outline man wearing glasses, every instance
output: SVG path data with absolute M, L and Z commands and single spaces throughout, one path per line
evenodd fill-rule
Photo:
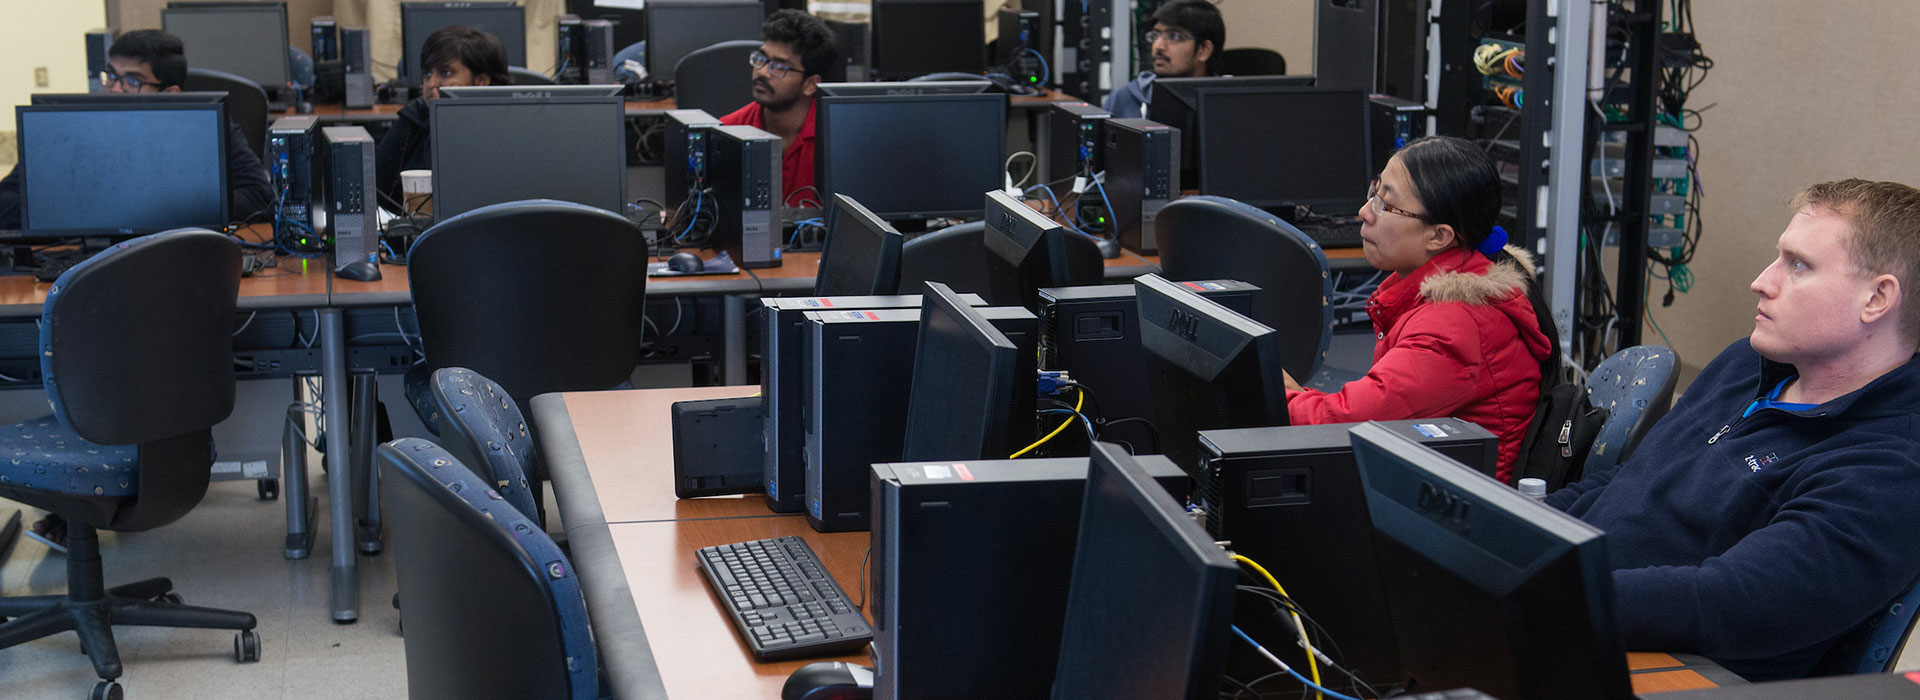
M 109 50 L 109 72 L 99 77 L 109 92 L 123 94 L 144 94 L 180 91 L 188 70 L 182 40 L 160 30 L 135 30 L 118 37 Z M 270 181 L 264 168 L 237 125 L 229 120 L 226 149 L 231 219 L 243 221 L 265 209 L 272 202 Z M 0 229 L 20 228 L 20 179 L 23 169 L 18 165 L 0 184 Z
M 1136 79 L 1109 94 L 1103 108 L 1116 117 L 1145 117 L 1146 107 L 1150 103 L 1154 78 L 1204 77 L 1220 74 L 1221 54 L 1224 38 L 1224 21 L 1218 9 L 1204 0 L 1176 0 L 1160 7 L 1152 16 L 1153 27 L 1145 35 L 1152 48 L 1152 71 L 1141 71 Z
M 722 124 L 753 126 L 778 136 L 783 140 L 782 178 L 784 199 L 800 190 L 811 188 L 814 182 L 815 98 L 818 86 L 827 70 L 839 59 L 833 34 L 821 20 L 799 10 L 783 9 L 770 14 L 763 25 L 763 44 L 750 57 L 753 102 L 719 119 Z

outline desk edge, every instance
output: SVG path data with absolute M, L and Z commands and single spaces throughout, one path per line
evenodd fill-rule
M 609 526 L 600 523 L 569 530 L 568 538 L 600 657 L 599 667 L 606 671 L 613 697 L 623 700 L 666 700 L 668 696 L 629 585 Z M 596 560 L 596 565 L 580 566 L 582 560 Z

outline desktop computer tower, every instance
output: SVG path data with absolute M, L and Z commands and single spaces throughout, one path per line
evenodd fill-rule
M 330 16 L 315 16 L 310 22 L 312 58 L 315 62 L 326 61 L 335 61 L 340 59 L 339 46 L 340 37 L 336 21 Z
M 1079 458 L 873 464 L 870 470 L 870 500 L 873 504 L 870 591 L 876 700 L 956 700 L 978 698 L 1045 698 L 1054 682 L 1089 462 Z M 1189 486 L 1186 473 L 1162 455 L 1139 456 L 1140 465 L 1177 500 L 1184 500 Z
M 1315 0 L 1315 82 L 1319 87 L 1352 87 L 1416 101 L 1425 100 L 1427 49 L 1430 25 L 1429 0 Z
M 708 128 L 711 179 L 717 219 L 710 242 L 727 253 L 742 268 L 776 267 L 780 265 L 782 244 L 780 237 L 783 213 L 781 176 L 782 172 L 783 143 L 779 137 L 754 127 L 741 125 L 722 125 Z
M 374 83 L 372 75 L 372 59 L 371 32 L 365 27 L 340 27 L 340 53 L 344 74 L 344 106 L 348 109 L 367 109 L 373 106 L 375 99 Z
M 770 508 L 776 512 L 801 512 L 805 506 L 805 468 L 802 417 L 804 413 L 805 365 L 803 357 L 807 312 L 883 309 L 920 309 L 922 301 L 921 295 L 895 295 L 887 296 L 797 297 L 769 297 L 761 299 L 761 393 L 766 406 L 763 445 L 763 475 Z M 962 294 L 962 300 L 973 306 L 985 306 L 985 301 L 976 294 Z
M 584 82 L 588 84 L 612 84 L 616 82 L 614 77 L 616 69 L 612 62 L 618 49 L 616 45 L 614 26 L 611 21 L 603 19 L 592 19 L 581 22 L 584 29 Z
M 916 309 L 806 312 L 803 426 L 806 513 L 810 525 L 822 532 L 866 530 L 870 525 L 868 475 L 871 464 L 900 460 L 904 445 L 920 311 Z M 1018 442 L 1008 453 L 1029 443 L 1033 437 L 1038 318 L 1020 307 L 984 307 L 976 310 L 1017 346 L 1012 403 L 1009 409 L 1009 443 Z
M 1041 131 L 1040 153 L 1045 154 L 1043 182 L 1057 182 L 1079 175 L 1100 171 L 1102 150 L 1101 125 L 1112 116 L 1101 107 L 1083 102 L 1060 102 L 1049 105 L 1045 126 Z
M 1009 73 L 1019 84 L 1037 88 L 1046 87 L 1041 81 L 1044 73 L 1041 56 L 1035 54 L 1043 54 L 1042 41 L 1046 33 L 1042 31 L 1042 22 L 1040 12 L 1003 7 L 997 11 L 998 36 L 995 63 L 1006 67 Z M 1053 77 L 1048 75 L 1044 78 L 1050 81 Z
M 1377 173 L 1382 171 L 1395 150 L 1412 140 L 1426 135 L 1427 108 L 1422 103 L 1387 95 L 1370 95 L 1370 119 L 1372 164 L 1370 172 Z
M 555 65 L 560 67 L 555 76 L 556 82 L 563 84 L 582 84 L 586 65 L 584 50 L 586 42 L 585 29 L 579 15 L 562 14 L 556 17 L 556 50 Z
M 1104 122 L 1105 149 L 1103 166 L 1107 174 L 1105 193 L 1113 209 L 1113 228 L 1122 246 L 1145 255 L 1158 254 L 1155 221 L 1160 210 L 1169 202 L 1180 197 L 1181 142 L 1179 129 L 1140 118 L 1111 118 Z M 1079 201 L 1084 207 L 1088 200 L 1084 193 Z
M 1269 569 L 1287 588 L 1290 595 L 1334 636 L 1350 667 L 1367 682 L 1398 682 L 1401 667 L 1385 599 L 1375 566 L 1371 521 L 1348 433 L 1355 423 L 1200 431 L 1202 469 L 1196 489 L 1211 535 Z M 1455 418 L 1381 421 L 1390 430 L 1491 475 L 1497 463 L 1498 437 L 1472 423 Z M 1228 672 L 1270 668 L 1251 654 L 1235 653 Z M 1263 637 L 1249 628 L 1256 638 L 1286 638 L 1292 632 L 1275 626 Z M 1271 626 L 1263 604 L 1260 612 L 1241 619 Z
M 671 213 L 692 197 L 692 193 L 707 186 L 709 129 L 720 125 L 719 121 L 703 110 L 691 109 L 677 109 L 665 111 L 663 147 L 664 206 Z
M 825 18 L 825 23 L 834 34 L 840 62 L 826 73 L 823 82 L 863 82 L 872 80 L 870 54 L 870 24 L 866 22 L 855 22 Z
M 334 270 L 357 261 L 377 261 L 380 238 L 377 216 L 377 182 L 375 176 L 375 142 L 362 126 L 334 126 L 321 128 L 322 149 L 317 160 L 324 165 L 326 173 L 321 182 L 326 186 L 321 200 L 327 208 L 327 227 L 323 233 L 331 240 Z
M 326 228 L 325 216 L 313 206 L 316 187 L 314 164 L 314 134 L 318 118 L 309 114 L 278 117 L 269 125 L 267 139 L 267 165 L 278 204 L 277 219 L 292 228 L 295 252 L 318 251 L 322 245 L 318 232 Z
M 89 80 L 89 93 L 105 93 L 108 87 L 101 81 L 102 76 L 110 71 L 108 60 L 108 53 L 113 40 L 113 34 L 107 29 L 97 29 L 85 33 L 86 58 Z

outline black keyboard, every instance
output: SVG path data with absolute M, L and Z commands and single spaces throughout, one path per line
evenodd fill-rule
M 772 660 L 833 654 L 856 650 L 867 645 L 873 637 L 868 623 L 822 566 L 806 542 L 799 537 L 789 536 L 702 548 L 695 555 L 702 571 L 724 604 L 733 623 L 757 660 Z
M 1296 226 L 1324 249 L 1358 248 L 1362 246 L 1361 224 L 1357 222 L 1325 225 L 1321 224 L 1303 224 Z
M 1416 694 L 1399 696 L 1399 700 L 1497 700 L 1489 695 L 1477 690 L 1468 688 L 1445 691 L 1420 693 Z

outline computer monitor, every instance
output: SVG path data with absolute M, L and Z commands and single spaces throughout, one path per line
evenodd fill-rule
M 815 279 L 814 296 L 862 296 L 895 294 L 899 283 L 899 266 L 903 235 L 852 198 L 834 194 L 828 218 L 826 242 Z
M 822 83 L 818 85 L 819 94 L 826 96 L 915 95 L 980 94 L 994 85 L 991 81 L 983 80 L 943 80 L 872 82 L 852 82 Z
M 889 220 L 981 216 L 981 192 L 1002 187 L 1007 97 L 1003 94 L 964 94 L 839 97 L 821 97 L 816 104 L 816 186 L 824 197 L 842 193 L 855 198 L 878 215 Z
M 254 81 L 270 92 L 280 89 L 290 81 L 287 6 L 285 2 L 262 2 L 258 3 L 173 3 L 161 10 L 162 29 L 182 40 L 188 65 L 193 68 L 226 72 Z
M 1184 285 L 1150 274 L 1135 279 L 1142 347 L 1146 350 L 1148 380 L 1154 404 L 1153 415 L 1161 452 L 1197 477 L 1201 466 L 1197 433 L 1202 430 L 1285 425 L 1289 424 L 1278 334 L 1274 330 L 1199 295 Z
M 646 5 L 647 67 L 650 80 L 673 80 L 678 62 L 688 54 L 716 43 L 733 40 L 756 40 L 760 38 L 766 10 L 760 0 L 652 0 Z M 751 68 L 743 63 L 739 68 L 738 79 L 744 84 L 751 80 Z
M 874 69 L 882 80 L 900 80 L 928 74 L 949 72 L 979 74 L 985 70 L 985 44 L 982 0 L 873 0 L 871 17 L 873 44 L 872 54 Z
M 410 85 L 421 85 L 425 75 L 419 63 L 421 51 L 429 35 L 447 26 L 467 26 L 492 35 L 502 43 L 510 66 L 527 66 L 525 9 L 513 2 L 463 2 L 404 2 L 400 4 L 403 52 L 398 78 Z
M 1376 558 L 1409 693 L 1471 686 L 1495 697 L 1517 700 L 1624 700 L 1632 697 L 1621 636 L 1615 619 L 1611 569 L 1601 531 L 1527 497 L 1489 477 L 1380 426 L 1364 425 L 1353 428 L 1351 437 L 1373 528 Z
M 438 101 L 430 111 L 435 213 L 441 220 L 473 209 L 502 202 L 541 198 L 571 201 L 621 214 L 625 204 L 626 166 L 623 101 L 620 97 L 551 97 L 547 98 L 464 98 Z
M 1200 193 L 1232 198 L 1254 206 L 1302 205 L 1321 207 L 1359 204 L 1372 177 L 1369 122 L 1370 102 L 1365 90 L 1344 88 L 1290 87 L 1282 88 L 1204 88 L 1197 92 Z
M 902 461 L 1002 459 L 1024 446 L 1007 446 L 1008 426 L 1016 417 L 1008 415 L 1015 383 L 1016 345 L 943 283 L 928 282 L 924 291 L 915 353 Z
M 1215 700 L 1227 654 L 1238 571 L 1228 555 L 1126 451 L 1110 443 L 1093 444 L 1067 603 L 1058 664 L 1051 697 L 1055 700 L 1126 698 Z
M 539 85 L 465 86 L 440 88 L 440 97 L 453 98 L 495 97 L 502 98 L 594 97 L 621 97 L 625 87 L 617 84 L 592 84 L 588 85 Z
M 1003 305 L 1016 304 L 1032 310 L 1038 289 L 1071 285 L 1065 227 L 1001 190 L 989 190 L 985 197 L 983 244 L 988 251 L 989 298 L 992 303 Z
M 1197 93 L 1204 88 L 1255 87 L 1309 87 L 1315 85 L 1313 76 L 1214 76 L 1208 77 L 1156 79 L 1145 118 L 1180 129 L 1183 139 L 1190 144 L 1198 144 Z M 1198 183 L 1197 165 L 1199 149 L 1191 146 L 1182 149 L 1182 183 Z M 1123 117 L 1136 115 L 1113 115 Z
M 163 99 L 144 102 L 94 101 L 16 107 L 23 234 L 32 237 L 131 236 L 190 226 L 222 230 L 229 219 L 226 153 L 227 123 L 223 102 Z
M 170 92 L 166 93 L 35 93 L 30 96 L 30 105 L 101 105 L 124 104 L 180 104 L 223 103 L 228 95 L 222 92 Z

